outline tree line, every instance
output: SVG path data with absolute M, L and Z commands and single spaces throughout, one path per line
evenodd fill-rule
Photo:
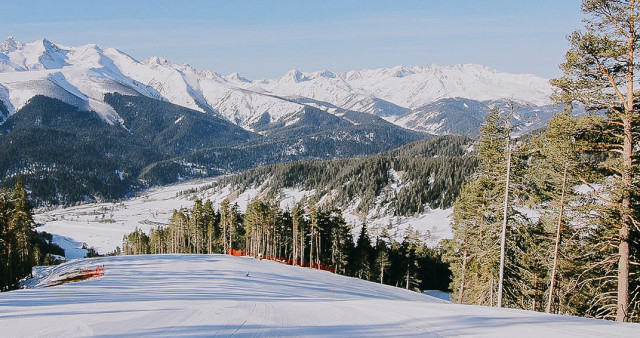
M 237 204 L 231 204 L 226 200 L 215 210 L 211 201 L 196 200 L 191 209 L 175 210 L 168 226 L 154 228 L 147 234 L 139 229 L 123 237 L 123 248 L 116 251 L 127 254 L 193 253 L 198 254 L 229 253 L 230 249 L 242 251 L 253 257 L 277 257 L 290 261 L 294 265 L 329 266 L 340 274 L 415 290 L 434 289 L 447 290 L 450 280 L 450 274 L 446 264 L 442 262 L 440 250 L 425 246 L 415 231 L 407 231 L 402 241 L 397 241 L 385 231 L 375 239 L 370 239 L 366 223 L 362 225 L 358 237 L 354 240 L 351 227 L 347 225 L 340 210 L 333 208 L 318 208 L 314 200 L 298 203 L 291 209 L 283 210 L 274 199 L 261 200 L 257 199 L 250 203 L 244 213 L 239 210 Z

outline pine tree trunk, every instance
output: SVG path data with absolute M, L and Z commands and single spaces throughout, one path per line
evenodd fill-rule
M 492 277 L 490 280 L 490 306 L 493 307 L 494 305 L 493 301 L 494 293 L 494 281 Z
M 318 266 L 318 270 L 320 268 L 321 258 L 321 237 L 319 233 L 317 236 L 316 257 Z
M 532 311 L 536 311 L 537 305 L 537 283 L 538 283 L 537 279 L 537 275 L 534 275 L 533 290 L 532 309 Z M 522 308 L 524 309 L 525 307 L 523 306 Z
M 632 172 L 634 149 L 633 131 L 634 97 L 634 73 L 635 69 L 634 58 L 635 51 L 636 33 L 635 29 L 631 29 L 627 42 L 628 53 L 627 62 L 627 93 L 623 123 L 624 130 L 623 135 L 624 139 L 623 148 L 623 159 L 624 165 L 622 175 L 623 192 L 622 199 L 622 211 L 621 226 L 619 232 L 620 239 L 619 250 L 618 279 L 618 290 L 616 320 L 619 321 L 628 321 L 629 284 L 629 239 L 631 223 L 630 215 L 631 211 L 631 189 L 633 189 L 633 181 Z M 635 5 L 635 0 L 630 3 L 630 15 L 631 26 L 635 27 L 634 17 Z
M 625 113 L 624 128 L 624 139 L 623 154 L 624 166 L 622 176 L 623 183 L 622 212 L 621 223 L 619 231 L 620 242 L 619 247 L 618 280 L 618 293 L 616 317 L 616 321 L 628 321 L 629 285 L 629 247 L 631 200 L 631 196 L 630 191 L 633 186 L 633 181 L 631 172 L 632 168 L 633 152 L 633 145 L 631 119 L 631 112 Z
M 552 307 L 554 290 L 555 286 L 555 281 L 557 272 L 558 264 L 559 248 L 561 239 L 561 235 L 565 204 L 566 190 L 567 183 L 568 167 L 567 163 L 565 163 L 563 174 L 562 193 L 561 195 L 560 208 L 557 225 L 556 238 L 555 243 L 553 263 L 550 282 L 549 293 L 548 300 L 546 308 L 546 313 L 550 313 Z
M 311 268 L 313 268 L 314 258 L 313 254 L 314 244 L 314 228 L 312 228 L 311 231 L 311 235 L 310 252 L 310 260 Z
M 463 256 L 462 269 L 462 279 L 460 285 L 458 296 L 457 303 L 461 304 L 463 300 L 465 288 L 466 280 L 466 270 L 468 259 L 468 250 L 466 249 L 465 248 Z M 466 245 L 466 237 L 465 239 L 465 247 Z
M 228 249 L 226 240 L 227 238 L 227 217 L 225 216 L 222 221 L 223 227 L 222 239 L 223 243 L 223 250 L 224 254 L 229 254 L 229 250 Z
M 505 195 L 503 215 L 503 219 L 501 241 L 500 267 L 499 276 L 498 296 L 497 303 L 498 307 L 502 307 L 503 303 L 503 292 L 504 272 L 505 260 L 506 238 L 506 234 L 508 222 L 508 214 L 510 194 L 510 186 L 511 164 L 511 159 L 512 153 L 509 136 L 507 139 L 507 169 L 505 187 Z
M 303 266 L 304 266 L 304 255 L 305 249 L 304 240 L 305 234 L 303 230 L 302 233 L 300 235 L 300 248 L 299 246 L 300 254 L 300 265 Z
M 292 261 L 294 266 L 297 265 L 298 249 L 297 243 L 298 233 L 298 225 L 296 220 L 296 216 L 294 213 L 293 218 L 293 232 L 292 239 L 293 237 L 292 244 L 292 257 L 293 257 Z
M 409 283 L 410 273 L 410 269 L 408 265 L 407 269 L 406 282 L 406 288 L 408 291 L 409 287 Z

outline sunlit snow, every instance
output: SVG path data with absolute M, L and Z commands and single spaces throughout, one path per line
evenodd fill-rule
M 431 337 L 462 336 L 487 337 L 636 337 L 640 335 L 640 325 L 514 310 L 452 304 L 424 294 L 317 270 L 290 266 L 271 261 L 219 255 L 150 255 L 111 257 L 73 261 L 40 273 L 39 279 L 32 282 L 37 288 L 0 293 L 0 335 L 9 337 L 128 336 L 346 336 L 386 337 L 410 336 Z M 80 271 L 104 266 L 105 273 L 103 277 L 46 288 L 47 282 L 66 272 Z

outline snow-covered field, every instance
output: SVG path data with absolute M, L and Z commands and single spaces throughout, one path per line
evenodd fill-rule
M 138 197 L 114 203 L 92 203 L 40 212 L 35 215 L 35 221 L 41 225 L 37 231 L 45 231 L 54 235 L 54 242 L 65 249 L 67 258 L 80 258 L 85 256 L 86 250 L 81 249 L 84 243 L 89 247 L 94 247 L 101 255 L 111 252 L 118 246 L 122 246 L 123 236 L 139 228 L 148 233 L 151 228 L 168 223 L 174 209 L 191 208 L 195 197 L 205 200 L 210 199 L 216 208 L 226 198 L 239 205 L 240 211 L 244 212 L 248 203 L 257 196 L 261 196 L 260 188 L 249 189 L 241 193 L 230 191 L 229 187 L 218 189 L 211 189 L 192 195 L 176 195 L 189 189 L 206 186 L 217 179 L 210 179 L 188 181 L 163 187 L 154 188 L 140 193 Z M 389 229 L 390 235 L 401 241 L 407 228 L 419 231 L 429 245 L 434 246 L 443 238 L 451 238 L 450 220 L 451 210 L 436 209 L 414 217 L 393 217 L 371 212 L 367 220 L 373 239 L 377 232 L 391 224 L 393 229 Z M 281 208 L 289 208 L 306 196 L 310 196 L 315 192 L 284 189 L 282 193 Z M 362 221 L 361 216 L 353 210 L 347 210 L 343 215 L 348 224 L 354 225 L 354 237 L 358 234 Z
M 147 255 L 75 260 L 50 269 L 51 275 L 104 264 L 106 272 L 104 277 L 52 287 L 20 290 L 0 294 L 0 337 L 112 336 L 366 336 L 371 337 L 394 336 L 417 336 L 430 337 L 453 336 L 524 337 L 640 337 L 640 325 L 546 314 L 525 311 L 450 304 L 436 298 L 402 289 L 315 270 L 248 258 L 219 255 Z M 38 281 L 46 283 L 47 273 Z
M 118 246 L 122 246 L 123 235 L 133 232 L 136 227 L 148 233 L 151 228 L 168 223 L 173 210 L 184 207 L 191 208 L 194 202 L 181 197 L 176 197 L 176 193 L 211 183 L 212 179 L 208 180 L 192 181 L 148 190 L 142 193 L 138 197 L 120 202 L 110 203 L 91 203 L 71 207 L 39 212 L 34 217 L 36 222 L 43 225 L 36 230 L 48 232 L 54 235 L 54 241 L 64 249 L 68 258 L 77 258 L 84 257 L 86 251 L 80 249 L 85 242 L 88 247 L 94 247 L 99 253 L 104 254 L 112 251 Z

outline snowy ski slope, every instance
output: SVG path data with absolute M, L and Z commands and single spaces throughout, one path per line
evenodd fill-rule
M 436 298 L 402 289 L 319 271 L 249 258 L 218 255 L 150 255 L 146 256 L 125 256 L 75 260 L 41 273 L 39 281 L 43 282 L 56 274 L 104 265 L 106 272 L 104 277 L 52 287 L 39 287 L 0 294 L 0 337 L 117 336 L 365 336 L 371 337 L 398 336 L 446 337 L 453 336 L 498 337 L 640 337 L 640 325 L 537 313 L 525 311 L 450 304 Z

